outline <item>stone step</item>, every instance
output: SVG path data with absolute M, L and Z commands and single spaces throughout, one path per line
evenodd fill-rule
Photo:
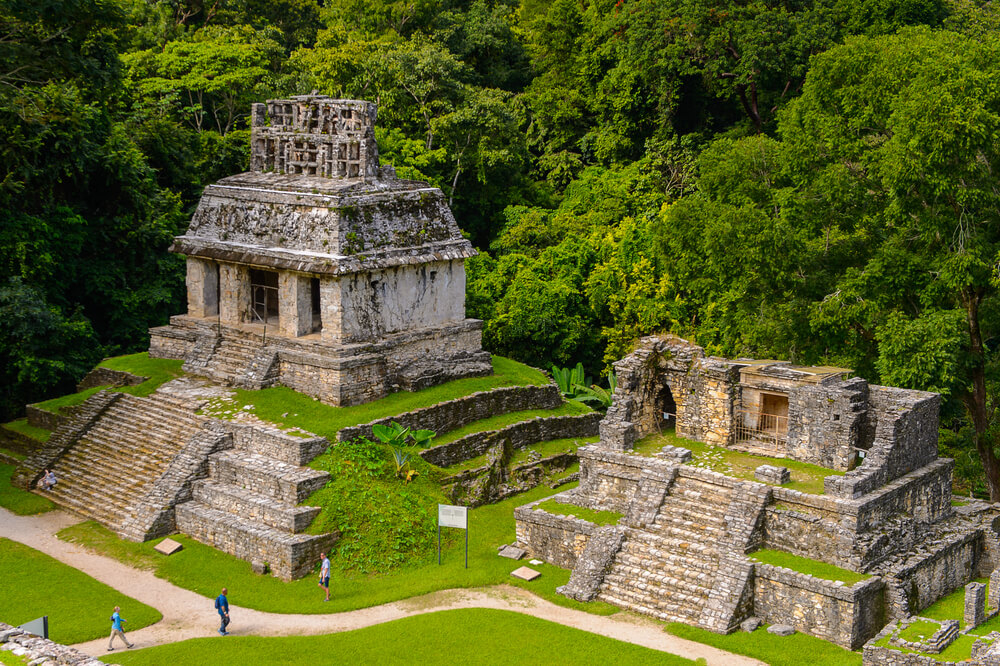
M 108 458 L 120 463 L 123 452 L 129 453 L 131 459 L 146 459 L 158 461 L 169 461 L 183 446 L 190 437 L 171 441 L 165 441 L 144 439 L 140 442 L 126 440 L 126 446 L 122 447 L 122 439 L 112 437 L 110 433 L 92 430 L 71 449 L 71 454 L 74 449 L 82 450 L 79 444 L 87 444 L 86 450 L 95 456 Z
M 605 576 L 604 583 L 610 587 L 627 588 L 634 588 L 640 590 L 649 590 L 651 596 L 670 596 L 685 595 L 693 599 L 706 599 L 710 590 L 705 586 L 714 580 L 714 576 L 699 580 L 691 580 L 673 576 L 667 573 L 652 572 L 636 567 L 616 567 Z
M 235 486 L 218 483 L 210 479 L 196 481 L 193 485 L 193 498 L 208 507 L 235 514 L 252 521 L 258 521 L 270 526 L 287 532 L 300 533 L 305 530 L 320 511 L 320 507 L 298 506 L 284 506 L 276 504 L 272 497 L 251 492 Z
M 701 608 L 679 603 L 667 603 L 651 604 L 648 600 L 623 593 L 617 590 L 609 590 L 600 592 L 596 599 L 616 606 L 654 617 L 669 622 L 682 622 L 688 624 L 696 624 L 701 614 Z
M 705 504 L 713 503 L 726 508 L 731 500 L 732 488 L 721 486 L 697 479 L 679 475 L 670 488 L 669 497 L 676 497 L 701 502 Z
M 50 499 L 62 507 L 107 526 L 120 525 L 129 514 L 126 509 L 106 503 L 95 502 L 90 499 L 90 495 L 82 495 L 78 489 L 67 490 L 60 487 L 61 482 L 50 491 L 35 491 L 41 495 Z
M 645 549 L 633 542 L 626 544 L 618 554 L 616 561 L 623 565 L 657 573 L 667 572 L 671 573 L 676 577 L 697 580 L 714 575 L 717 569 L 717 557 L 711 556 L 681 554 L 654 549 Z
M 314 492 L 325 485 L 329 478 L 328 473 L 297 466 L 244 451 L 228 450 L 209 457 L 210 476 L 216 482 L 235 486 L 291 504 L 297 504 L 305 500 Z
M 647 529 L 651 533 L 660 536 L 677 540 L 698 543 L 715 544 L 725 531 L 715 526 L 696 525 L 676 519 L 659 520 L 659 518 Z
M 661 506 L 660 513 L 689 517 L 689 519 L 700 518 L 708 522 L 723 522 L 728 508 L 728 502 L 720 503 L 689 499 L 682 496 L 668 495 Z
M 267 563 L 275 575 L 286 580 L 301 577 L 308 574 L 319 560 L 319 552 L 328 551 L 336 540 L 337 535 L 318 535 L 292 534 L 221 511 L 192 500 L 176 506 L 175 511 L 178 530 L 201 542 L 253 563 Z
M 672 553 L 684 557 L 707 559 L 717 558 L 717 545 L 713 542 L 684 538 L 680 538 L 666 534 L 658 534 L 645 531 L 631 530 L 628 534 L 628 540 L 626 544 L 642 543 L 666 553 Z

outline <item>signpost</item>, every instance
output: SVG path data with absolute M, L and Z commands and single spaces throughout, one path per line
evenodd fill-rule
M 43 616 L 19 626 L 17 628 L 40 637 L 47 639 L 49 634 L 48 623 L 48 616 Z
M 438 504 L 438 554 L 439 566 L 441 563 L 441 527 L 447 527 L 456 528 L 465 530 L 465 568 L 468 569 L 468 508 L 463 506 L 458 506 Z

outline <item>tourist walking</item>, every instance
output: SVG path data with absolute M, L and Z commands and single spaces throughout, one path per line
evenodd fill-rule
M 123 632 L 122 624 L 126 622 L 126 620 L 122 619 L 119 613 L 120 607 L 116 606 L 112 615 L 111 616 L 112 627 L 109 639 L 108 651 L 114 651 L 113 641 L 116 636 L 120 638 L 128 648 L 132 648 L 134 644 L 130 643 Z
M 319 582 L 318 586 L 322 588 L 325 592 L 325 597 L 324 601 L 327 602 L 330 600 L 329 584 L 330 580 L 330 562 L 325 552 L 321 552 L 321 567 L 319 577 Z
M 227 596 L 227 588 L 222 588 L 221 594 L 215 599 L 215 606 L 220 616 L 221 623 L 218 632 L 221 635 L 225 636 L 229 633 L 226 629 L 230 622 L 229 607 Z

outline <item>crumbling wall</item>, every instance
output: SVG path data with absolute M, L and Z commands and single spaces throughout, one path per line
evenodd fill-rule
M 575 517 L 550 514 L 542 510 L 534 510 L 535 506 L 544 500 L 538 500 L 515 509 L 516 537 L 517 545 L 538 558 L 562 568 L 571 569 L 575 567 L 589 540 L 598 527 L 592 523 Z
M 906 474 L 931 463 L 937 458 L 938 416 L 940 404 L 940 394 L 879 386 L 869 386 L 869 416 L 874 434 L 872 445 L 862 465 L 841 477 L 826 477 L 825 492 L 836 497 L 858 498 Z
M 849 649 L 856 649 L 879 631 L 885 622 L 884 583 L 876 577 L 849 586 L 817 578 L 787 569 L 756 562 L 754 581 L 754 614 L 766 622 L 790 624 L 803 633 L 825 639 Z

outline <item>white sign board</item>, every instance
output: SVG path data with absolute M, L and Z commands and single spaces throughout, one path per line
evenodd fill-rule
M 467 529 L 467 518 L 468 508 L 463 506 L 457 506 L 438 504 L 438 523 L 439 527 L 449 527 L 463 529 Z

